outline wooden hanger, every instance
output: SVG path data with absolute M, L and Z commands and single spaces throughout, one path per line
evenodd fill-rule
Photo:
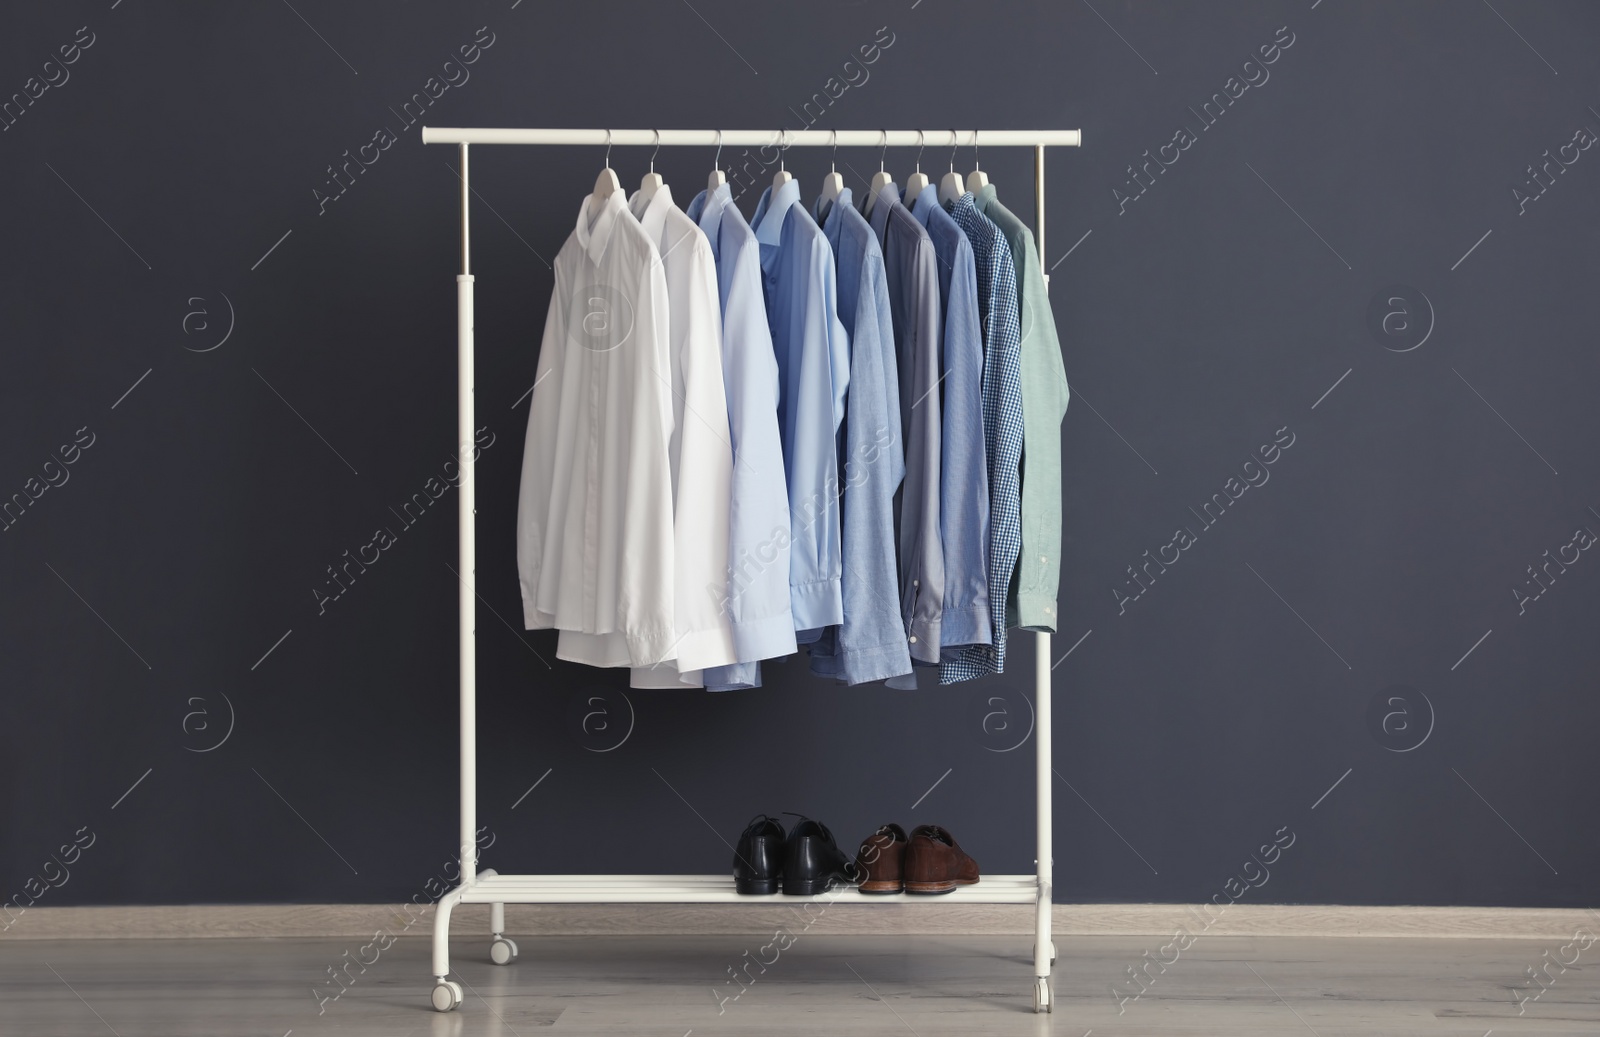
M 605 130 L 605 167 L 595 179 L 595 202 L 603 202 L 622 189 L 622 183 L 616 176 L 616 170 L 611 169 L 611 130 Z
M 987 174 L 982 171 L 979 165 L 977 132 L 975 129 L 973 142 L 974 150 L 974 170 L 968 174 L 966 181 L 966 189 L 975 194 L 990 184 Z
M 844 182 L 842 176 L 837 171 L 836 166 L 837 136 L 838 132 L 836 128 L 832 133 L 833 153 L 834 159 L 830 159 L 830 172 L 824 177 L 818 205 L 819 216 L 825 217 L 829 209 L 841 195 L 844 188 Z
M 950 204 L 959 199 L 966 189 L 963 179 L 954 169 L 954 160 L 957 149 L 957 132 L 952 128 L 952 152 L 950 160 L 950 171 L 941 178 L 938 194 L 938 199 L 941 204 Z
M 652 196 L 665 184 L 662 176 L 654 171 L 654 159 L 659 149 L 659 130 L 655 130 L 655 148 L 652 153 L 649 164 L 649 170 L 642 179 L 638 193 L 638 197 L 642 203 L 647 203 Z
M 788 173 L 784 165 L 784 157 L 787 147 L 785 130 L 780 129 L 780 168 L 773 178 L 772 187 L 774 193 L 794 179 L 792 175 Z
M 720 168 L 720 153 L 722 149 L 722 130 L 717 130 L 718 138 L 717 151 L 714 160 L 714 166 L 708 178 L 707 187 L 707 192 L 714 192 L 726 183 L 726 176 Z
M 880 170 L 872 177 L 864 207 L 865 214 L 870 216 L 876 203 L 876 199 L 880 190 L 893 182 L 892 176 L 888 174 L 884 166 L 884 156 L 887 146 L 888 135 L 886 130 L 882 130 L 883 141 L 880 153 Z
M 921 171 L 920 160 L 925 149 L 925 142 L 924 131 L 918 129 L 919 147 L 914 172 L 908 179 L 905 191 L 907 200 L 914 204 L 916 199 L 929 184 L 929 177 Z

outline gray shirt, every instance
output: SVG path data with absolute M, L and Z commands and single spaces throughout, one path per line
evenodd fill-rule
M 940 521 L 941 400 L 938 392 L 941 373 L 940 349 L 942 320 L 937 259 L 933 242 L 923 225 L 900 201 L 898 187 L 890 183 L 881 190 L 869 220 L 883 250 L 897 362 L 905 471 L 898 510 L 901 600 L 912 662 L 934 666 L 939 660 L 945 579 Z

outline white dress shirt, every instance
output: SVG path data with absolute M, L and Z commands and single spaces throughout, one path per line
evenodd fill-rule
M 733 457 L 721 359 L 721 317 L 714 253 L 702 229 L 674 204 L 669 186 L 662 185 L 647 199 L 637 193 L 630 199 L 628 209 L 657 246 L 666 278 L 669 320 L 670 366 L 674 432 L 669 442 L 669 464 L 674 489 L 675 593 L 676 646 L 668 662 L 633 670 L 631 684 L 638 689 L 701 686 L 701 670 L 737 661 L 730 614 L 727 607 L 730 500 Z M 583 636 L 563 633 L 562 640 Z
M 669 442 L 674 434 L 667 287 L 658 247 L 615 192 L 602 201 L 585 198 L 574 230 L 554 260 L 555 279 L 531 401 L 518 510 L 518 561 L 526 627 L 586 635 L 560 641 L 559 658 L 599 666 L 649 666 L 669 657 L 676 643 L 673 511 Z

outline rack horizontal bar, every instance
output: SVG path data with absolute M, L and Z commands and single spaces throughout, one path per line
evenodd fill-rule
M 904 130 L 744 130 L 662 129 L 468 128 L 423 126 L 421 138 L 424 144 L 594 145 L 641 146 L 647 145 L 748 147 L 753 146 L 809 147 L 834 146 L 848 147 L 977 146 L 1081 146 L 1081 130 L 960 130 L 956 129 Z
M 703 875 L 674 874 L 644 875 L 564 874 L 532 875 L 484 875 L 462 890 L 460 903 L 772 903 L 814 901 L 837 903 L 932 903 L 1035 904 L 1039 887 L 1036 875 L 986 875 L 977 884 L 957 887 L 953 892 L 941 895 L 865 894 L 851 886 L 815 896 L 743 895 L 736 892 L 731 874 Z

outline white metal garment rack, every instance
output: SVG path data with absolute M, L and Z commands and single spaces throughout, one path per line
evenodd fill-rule
M 462 986 L 450 978 L 448 934 L 453 907 L 461 903 L 491 904 L 491 960 L 504 966 L 517 957 L 517 944 L 504 935 L 504 904 L 573 903 L 771 903 L 783 896 L 741 896 L 735 892 L 731 875 L 503 875 L 477 866 L 475 589 L 474 300 L 470 256 L 470 209 L 469 146 L 479 144 L 567 146 L 632 145 L 773 147 L 906 147 L 941 143 L 989 147 L 1026 146 L 1034 148 L 1035 228 L 1041 263 L 1045 257 L 1044 164 L 1045 146 L 1080 146 L 1078 130 L 817 130 L 793 131 L 459 128 L 423 127 L 423 144 L 457 144 L 460 150 L 461 273 L 457 276 L 458 328 L 459 555 L 460 801 L 460 885 L 439 899 L 433 930 L 433 1007 L 444 1013 L 463 1001 Z M 1055 957 L 1051 936 L 1052 860 L 1051 634 L 1038 632 L 1035 651 L 1036 829 L 1036 874 L 994 875 L 938 899 L 970 904 L 1030 903 L 1036 906 L 1034 1011 L 1052 1011 L 1051 966 Z M 866 896 L 847 888 L 810 899 L 877 904 L 927 900 L 902 894 Z

